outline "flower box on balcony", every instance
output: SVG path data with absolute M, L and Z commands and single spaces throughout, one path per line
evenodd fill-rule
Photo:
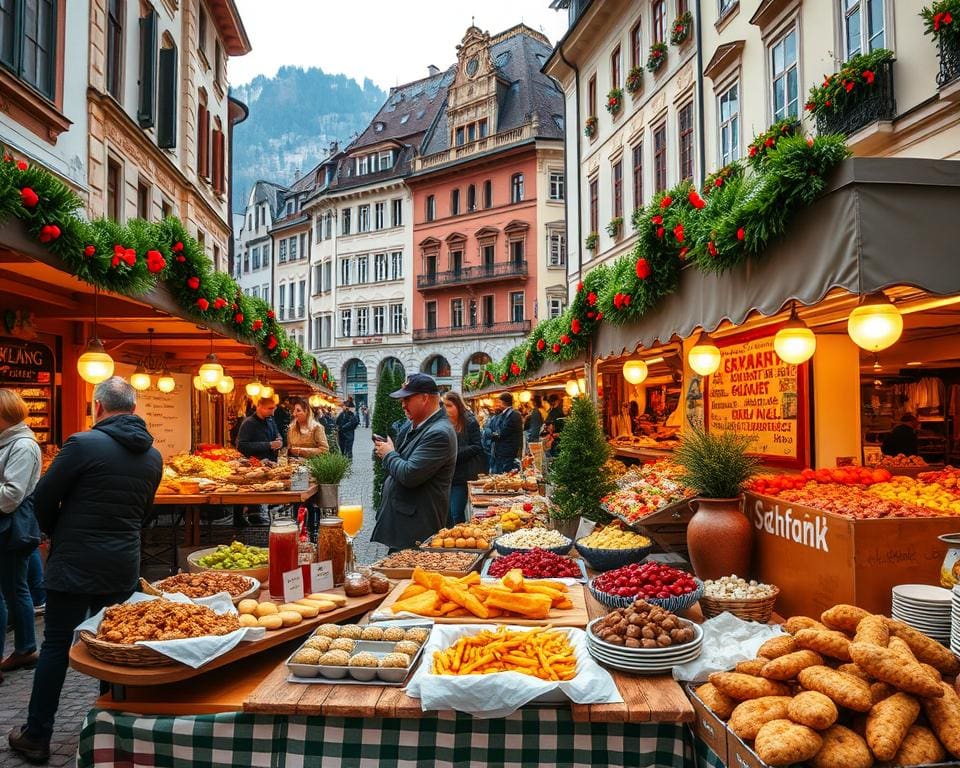
M 668 50 L 667 45 L 663 42 L 656 42 L 651 46 L 646 66 L 647 70 L 653 73 L 658 72 L 666 61 Z
M 592 231 L 585 239 L 584 245 L 587 251 L 595 252 L 597 248 L 599 239 L 598 233 Z
M 682 14 L 674 21 L 671 32 L 671 43 L 676 46 L 680 46 L 690 38 L 693 21 L 692 15 L 688 10 Z
M 611 219 L 606 228 L 607 233 L 613 238 L 619 238 L 623 229 L 623 218 L 618 216 Z
M 632 95 L 636 95 L 642 90 L 643 80 L 643 71 L 641 67 L 635 66 L 628 71 L 625 82 L 626 90 Z
M 623 104 L 623 92 L 621 88 L 613 88 L 608 92 L 607 97 L 606 108 L 609 113 L 615 117 L 621 112 Z
M 816 119 L 818 133 L 822 135 L 836 133 L 850 135 L 874 122 L 892 120 L 896 115 L 893 72 L 894 57 L 890 50 L 879 49 L 868 54 L 853 56 L 836 74 L 827 76 L 822 85 L 811 88 L 806 107 Z
M 953 100 L 960 98 L 960 84 L 954 82 L 960 77 L 960 0 L 937 0 L 928 7 L 924 7 L 920 14 L 924 22 L 925 34 L 930 35 L 937 44 L 940 64 L 936 79 L 943 98 L 945 85 L 953 84 L 947 97 Z
M 591 139 L 595 137 L 597 133 L 598 123 L 598 118 L 595 116 L 589 116 L 585 122 L 584 133 L 585 136 Z

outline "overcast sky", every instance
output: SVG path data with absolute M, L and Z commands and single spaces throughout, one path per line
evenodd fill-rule
M 554 45 L 566 30 L 566 12 L 549 9 L 549 0 L 489 0 L 476 4 L 453 0 L 419 0 L 412 2 L 384 0 L 235 0 L 252 44 L 252 53 L 229 60 L 229 81 L 236 85 L 245 84 L 260 74 L 273 76 L 281 65 L 318 67 L 331 74 L 341 73 L 360 81 L 367 76 L 383 89 L 424 77 L 430 64 L 444 68 L 455 61 L 457 47 L 474 14 L 477 27 L 494 34 L 521 22 L 544 33 Z

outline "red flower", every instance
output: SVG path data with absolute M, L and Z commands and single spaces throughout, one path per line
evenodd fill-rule
M 738 241 L 744 241 L 745 239 L 745 231 L 744 227 L 739 227 L 736 234 Z
M 577 318 L 573 318 L 571 322 L 571 333 L 575 335 L 579 334 L 582 328 L 581 321 Z
M 324 370 L 321 377 L 323 379 L 321 380 L 327 381 L 328 377 L 328 372 L 325 370 Z
M 832 78 L 832 74 L 827 76 L 826 75 L 823 83 L 823 87 L 828 87 L 831 82 Z
M 26 161 L 22 160 L 21 160 L 17 162 L 17 168 L 21 171 L 26 171 L 29 167 Z
M 825 101 L 825 107 L 829 107 L 832 106 L 832 102 L 830 100 L 826 100 L 828 101 Z
M 300 358 L 295 359 L 295 367 L 298 369 L 302 368 L 302 362 Z
M 188 287 L 193 290 L 198 290 L 200 286 L 200 279 L 195 276 L 191 276 L 186 282 Z
M 664 228 L 662 226 L 657 228 L 656 235 L 657 239 L 663 239 L 665 232 Z
M 288 358 L 290 353 L 287 349 L 283 349 L 280 354 L 282 359 L 286 359 Z
M 630 304 L 631 300 L 631 296 L 628 294 L 624 294 L 622 298 L 622 303 L 624 307 L 628 307 Z
M 560 352 L 560 346 L 557 342 L 552 345 L 552 351 L 555 355 L 556 354 Z
M 807 146 L 812 148 L 814 145 L 814 140 L 813 138 L 808 136 L 806 140 Z
M 805 105 L 805 110 L 808 111 L 813 111 L 815 106 L 813 102 L 807 102 Z
M 596 311 L 590 310 L 586 313 L 588 319 L 595 319 L 596 315 Z
M 588 305 L 595 306 L 598 297 L 595 292 L 592 291 L 588 293 L 587 300 Z
M 584 285 L 582 281 L 578 283 L 576 289 L 578 293 L 582 291 L 584 289 Z
M 950 11 L 946 11 L 943 16 L 943 20 L 942 20 L 944 25 L 948 25 L 952 23 L 952 15 Z
M 652 217 L 651 218 L 651 223 L 655 225 L 662 225 L 663 221 L 663 219 L 662 215 L 656 215 Z
M 777 140 L 773 137 L 769 137 L 764 141 L 764 144 L 767 148 L 771 148 L 775 146 Z
M 671 196 L 664 196 L 660 202 L 660 206 L 661 210 L 662 210 L 670 206 L 673 202 Z
M 706 205 L 705 201 L 701 197 L 696 190 L 691 190 L 688 196 L 689 202 L 697 209 L 703 209 Z
M 263 325 L 263 323 L 261 319 L 255 319 L 252 324 L 252 330 L 257 331 L 261 329 Z
M 239 325 L 243 323 L 244 321 L 244 316 L 243 314 L 238 312 L 239 313 L 235 314 L 234 319 L 235 323 Z
M 176 253 L 182 252 L 184 250 L 184 246 L 182 242 L 178 241 L 172 247 L 172 251 Z
M 640 257 L 635 264 L 635 271 L 638 278 L 645 281 L 651 274 L 651 268 L 646 258 Z
M 221 309 L 227 305 L 227 301 L 221 297 L 217 297 L 214 302 L 214 308 L 218 310 Z
M 872 85 L 875 79 L 875 73 L 870 70 L 864 70 L 862 75 L 867 84 Z
M 96 249 L 94 245 L 87 245 L 84 250 L 84 255 L 88 258 L 93 257 L 96 253 Z
M 160 251 L 154 250 L 148 250 L 146 256 L 148 270 L 152 273 L 157 273 L 163 270 L 166 265 L 166 261 Z
M 845 92 L 849 93 L 854 89 L 854 85 L 855 85 L 853 81 L 848 81 L 844 83 Z
M 268 310 L 266 315 L 268 319 L 272 320 L 275 318 L 275 314 L 273 310 Z
M 751 145 L 749 148 L 749 157 L 755 157 L 758 151 L 757 147 L 755 145 Z
M 516 376 L 520 374 L 521 370 L 519 366 L 513 361 L 510 365 L 510 371 L 512 375 Z
M 271 351 L 275 349 L 278 344 L 278 340 L 272 333 L 267 340 L 267 348 Z
M 567 334 L 562 334 L 560 337 L 560 342 L 564 345 L 569 345 L 571 340 L 570 336 Z
M 688 253 L 688 247 L 683 247 L 680 251 L 678 255 L 679 260 L 684 261 L 687 253 Z
M 542 352 L 545 348 L 546 344 L 545 340 L 541 338 L 537 342 L 537 350 Z
M 718 253 L 717 249 L 713 241 L 708 241 L 707 246 L 708 251 L 711 256 L 716 257 Z
M 38 236 L 39 243 L 47 243 L 60 237 L 61 231 L 57 225 L 44 225 L 41 230 Z
M 717 177 L 714 182 L 714 186 L 716 187 L 720 187 L 723 185 L 724 181 L 723 177 Z
M 602 320 L 603 316 L 603 312 L 599 312 L 596 319 L 598 321 Z
M 310 373 L 310 374 L 312 378 L 316 378 L 318 374 L 318 369 L 315 367 L 313 367 Z
M 608 101 L 608 105 L 613 106 L 615 106 L 618 102 L 617 98 L 615 96 L 611 97 L 610 97 Z
M 676 225 L 673 230 L 673 233 L 678 242 L 684 242 L 684 227 L 682 222 Z
M 22 204 L 27 208 L 33 208 L 39 203 L 39 197 L 31 187 L 25 187 L 20 190 Z
M 196 303 L 200 310 L 205 312 L 209 307 L 209 303 L 205 297 L 201 297 L 197 299 Z

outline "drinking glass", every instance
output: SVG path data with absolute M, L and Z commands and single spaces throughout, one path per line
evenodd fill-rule
M 355 561 L 353 543 L 354 537 L 362 530 L 363 524 L 363 506 L 359 505 L 340 505 L 338 508 L 338 517 L 343 520 L 343 529 L 347 539 L 348 554 L 346 571 L 349 572 L 355 570 Z

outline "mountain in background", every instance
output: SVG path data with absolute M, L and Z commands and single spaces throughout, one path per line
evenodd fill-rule
M 258 76 L 248 84 L 232 88 L 231 94 L 249 107 L 249 117 L 234 128 L 233 185 L 232 211 L 243 212 L 252 185 L 259 179 L 287 186 L 292 183 L 296 171 L 307 172 L 325 157 L 332 141 L 338 141 L 342 147 L 364 130 L 388 95 L 367 78 L 362 85 L 342 74 L 328 74 L 317 68 L 282 67 L 273 78 Z

